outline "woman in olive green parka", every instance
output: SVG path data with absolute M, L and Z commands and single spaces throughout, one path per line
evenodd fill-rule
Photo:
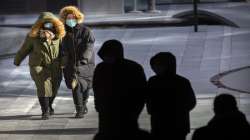
M 49 12 L 43 12 L 35 23 L 32 27 L 19 51 L 17 53 L 15 57 L 14 63 L 17 67 L 24 60 L 27 55 L 29 55 L 29 62 L 30 72 L 31 76 L 34 81 L 37 88 L 37 93 L 41 107 L 42 111 L 42 119 L 48 119 L 49 115 L 54 113 L 52 106 L 53 101 L 56 95 L 60 85 L 62 79 L 62 75 L 61 66 L 63 61 L 60 56 L 61 51 L 60 47 L 60 43 L 65 34 L 64 24 L 55 16 Z

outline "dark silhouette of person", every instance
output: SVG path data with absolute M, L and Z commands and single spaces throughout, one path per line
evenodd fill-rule
M 147 86 L 148 91 L 147 106 L 148 113 L 151 115 L 151 133 L 154 139 L 162 139 L 173 138 L 176 140 L 185 140 L 187 135 L 190 131 L 190 123 L 189 112 L 194 108 L 196 104 L 196 100 L 194 92 L 188 79 L 176 74 L 176 59 L 174 55 L 169 52 L 160 52 L 154 56 L 150 59 L 150 63 L 152 70 L 157 74 L 149 78 Z
M 145 105 L 145 96 L 146 78 L 142 66 L 135 62 L 124 58 L 123 50 L 123 46 L 120 41 L 114 40 L 107 40 L 102 46 L 98 53 L 99 56 L 103 61 L 96 66 L 94 73 L 93 84 L 94 98 L 95 108 L 99 115 L 99 130 L 97 134 L 94 139 L 119 139 L 117 140 L 132 138 L 142 138 L 144 139 L 149 138 L 149 134 L 145 131 L 139 129 L 138 122 L 138 118 Z
M 213 118 L 209 121 L 207 125 L 197 129 L 194 133 L 192 137 L 192 140 L 250 140 L 250 126 L 246 119 L 245 115 L 238 109 L 236 100 L 234 96 L 227 94 L 221 94 L 216 97 L 214 101 L 214 112 L 215 114 Z

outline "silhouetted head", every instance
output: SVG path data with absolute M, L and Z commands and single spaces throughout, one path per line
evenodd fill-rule
M 120 41 L 116 40 L 109 40 L 105 42 L 104 43 L 101 48 L 98 52 L 99 57 L 105 62 L 107 62 L 111 63 L 124 58 L 123 47 L 122 43 Z
M 151 58 L 150 63 L 152 69 L 157 75 L 168 74 L 176 74 L 176 59 L 174 55 L 172 53 L 168 52 L 161 52 L 157 54 Z
M 215 114 L 219 115 L 223 114 L 227 114 L 228 113 L 237 111 L 238 109 L 236 100 L 234 96 L 227 94 L 222 94 L 220 95 L 219 95 L 215 98 L 214 103 L 214 110 Z

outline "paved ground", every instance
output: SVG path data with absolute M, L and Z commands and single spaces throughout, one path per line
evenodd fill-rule
M 190 79 L 196 93 L 198 103 L 195 109 L 191 113 L 191 123 L 192 129 L 202 126 L 213 116 L 211 105 L 214 97 L 221 93 L 229 93 L 237 97 L 240 109 L 247 115 L 248 120 L 250 120 L 250 95 L 218 87 L 212 84 L 209 79 L 215 75 L 239 68 L 250 66 L 250 14 L 250 4 L 235 3 L 231 4 L 220 4 L 215 6 L 211 4 L 207 5 L 202 5 L 203 8 L 222 14 L 240 25 L 240 28 L 236 28 L 223 26 L 201 26 L 198 33 L 193 33 L 193 27 L 174 27 L 140 28 L 120 28 L 98 29 L 93 30 L 96 37 L 96 51 L 105 40 L 114 38 L 122 41 L 125 46 L 125 56 L 142 64 L 148 77 L 154 74 L 150 69 L 149 62 L 150 57 L 156 53 L 162 51 L 170 51 L 176 55 L 178 63 L 178 73 Z M 24 37 L 28 30 L 19 28 L 0 28 L 0 67 L 1 71 L 0 76 L 0 126 L 0 140 L 12 140 L 16 139 L 21 140 L 66 140 L 71 139 L 78 140 L 90 140 L 97 129 L 97 114 L 94 109 L 93 104 L 93 97 L 90 98 L 89 107 L 89 114 L 83 119 L 73 119 L 74 107 L 70 92 L 65 86 L 63 81 L 58 96 L 55 101 L 55 107 L 56 115 L 49 120 L 43 121 L 39 120 L 40 116 L 40 108 L 35 93 L 35 87 L 30 77 L 26 59 L 24 63 L 18 68 L 12 65 L 14 59 L 4 55 L 16 52 Z M 249 81 L 250 69 L 243 69 L 223 77 L 222 82 L 234 88 L 243 88 L 249 90 L 249 84 L 241 84 Z M 168 6 L 158 7 L 170 15 L 178 11 L 188 9 L 191 5 L 182 5 Z M 140 118 L 140 126 L 145 129 L 150 130 L 149 117 L 144 111 Z M 96 62 L 101 62 L 97 56 Z

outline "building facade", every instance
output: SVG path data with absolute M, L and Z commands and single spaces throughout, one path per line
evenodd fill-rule
M 67 5 L 75 5 L 77 6 L 87 14 L 121 14 L 133 10 L 134 2 L 136 0 L 7 0 L 5 1 L 1 1 L 0 10 L 0 14 L 36 14 L 41 12 L 44 11 L 59 12 L 59 10 L 63 7 Z M 156 4 L 162 4 L 181 3 L 190 3 L 193 1 L 191 0 L 156 0 Z M 147 0 L 137 0 L 137 9 L 142 11 L 147 9 Z M 243 0 L 198 0 L 201 2 L 217 2 L 238 1 L 245 1 Z

